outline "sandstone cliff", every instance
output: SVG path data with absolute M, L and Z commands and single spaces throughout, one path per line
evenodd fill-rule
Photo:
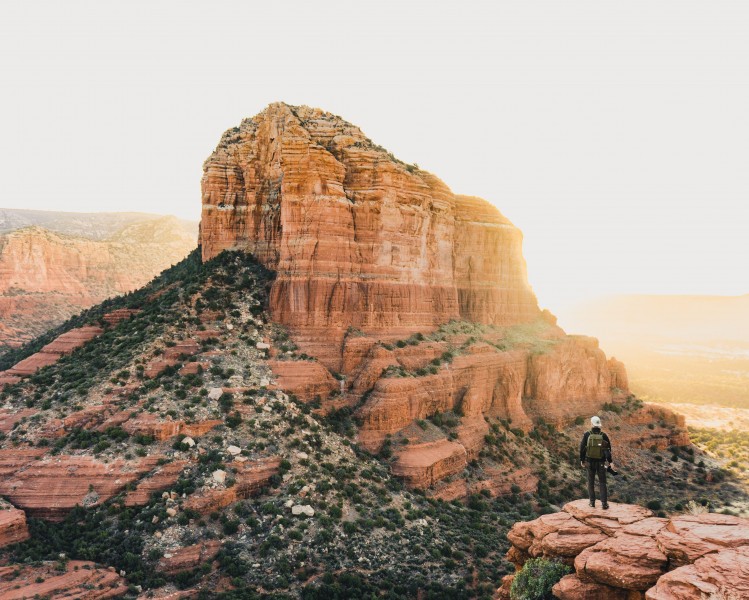
M 322 110 L 278 103 L 224 134 L 217 148 L 205 164 L 202 185 L 203 208 L 200 237 L 205 260 L 225 249 L 239 249 L 251 252 L 278 274 L 272 289 L 271 310 L 274 320 L 294 328 L 301 337 L 322 338 L 323 346 L 340 342 L 349 326 L 390 336 L 432 328 L 453 318 L 502 325 L 535 320 L 540 312 L 527 281 L 519 231 L 485 200 L 454 195 L 437 177 L 398 161 L 366 137 L 358 128 Z M 323 354 L 332 368 L 339 368 L 340 352 Z
M 76 221 L 71 223 L 59 217 L 60 213 L 33 213 L 33 217 L 57 215 L 57 219 L 40 219 L 49 229 L 34 224 L 0 234 L 0 349 L 5 345 L 15 346 L 59 324 L 74 314 L 107 298 L 131 291 L 143 285 L 165 268 L 180 261 L 195 247 L 195 237 L 189 225 L 173 217 L 140 216 L 140 219 L 126 219 L 123 225 L 116 228 L 112 219 L 106 220 L 102 228 L 111 232 L 102 240 Z M 96 226 L 96 215 L 90 215 L 89 228 Z M 6 218 L 6 228 L 19 220 Z M 15 211 L 4 210 L 6 217 Z

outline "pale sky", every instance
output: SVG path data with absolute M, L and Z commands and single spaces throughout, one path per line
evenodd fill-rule
M 360 126 L 376 143 L 438 175 L 456 192 L 486 197 L 523 230 L 530 280 L 543 306 L 554 309 L 591 296 L 614 293 L 748 294 L 749 288 L 749 3 L 714 1 L 470 2 L 338 2 L 32 1 L 0 1 L 0 207 L 76 211 L 147 211 L 199 219 L 201 166 L 225 130 L 277 100 L 322 107 Z

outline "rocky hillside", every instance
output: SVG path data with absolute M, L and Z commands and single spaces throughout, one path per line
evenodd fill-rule
M 0 234 L 6 234 L 17 230 L 35 226 L 49 231 L 68 236 L 84 238 L 94 240 L 105 240 L 131 226 L 160 219 L 159 215 L 144 213 L 112 212 L 105 212 L 87 213 L 0 208 Z M 194 222 L 179 220 L 180 227 L 183 231 L 192 235 L 198 233 Z
M 99 215 L 1 209 L 0 214 L 0 350 L 17 346 L 61 323 L 74 314 L 107 298 L 137 289 L 162 270 L 180 261 L 196 246 L 196 229 L 194 225 L 174 218 L 151 215 L 106 213 Z
M 270 320 L 267 309 L 274 276 L 246 254 L 224 254 L 203 264 L 195 253 L 142 289 L 86 311 L 37 352 L 33 344 L 14 351 L 15 364 L 1 374 L 0 494 L 9 500 L 0 523 L 4 590 L 58 597 L 176 597 L 187 591 L 202 598 L 366 597 L 373 594 L 389 598 L 490 598 L 511 566 L 504 560 L 510 524 L 551 511 L 583 490 L 575 452 L 582 425 L 560 429 L 540 420 L 527 434 L 504 418 L 486 416 L 487 434 L 458 472 L 450 461 L 432 465 L 405 463 L 402 452 L 421 435 L 455 444 L 470 419 L 451 410 L 416 422 L 389 440 L 376 456 L 356 444 L 359 421 L 348 406 L 326 413 L 316 398 L 306 401 L 286 390 L 273 370 L 279 362 L 299 367 L 298 381 L 316 364 L 290 348 L 288 331 Z M 630 399 L 601 413 L 608 429 L 622 448 L 618 455 L 627 470 L 612 486 L 613 499 L 646 503 L 657 489 L 663 510 L 678 510 L 686 495 L 718 508 L 741 500 L 742 496 L 714 461 L 687 445 L 679 418 Z
M 431 175 L 397 161 L 341 119 L 314 109 L 276 105 L 226 134 L 205 167 L 201 248 L 142 288 L 93 307 L 32 342 L 0 356 L 0 494 L 7 500 L 0 523 L 0 597 L 268 599 L 305 598 L 493 598 L 503 576 L 515 569 L 505 558 L 510 525 L 546 514 L 579 497 L 583 488 L 576 447 L 588 416 L 600 411 L 623 471 L 612 486 L 612 500 L 651 505 L 661 518 L 684 509 L 685 497 L 717 510 L 742 511 L 747 497 L 720 462 L 692 447 L 679 415 L 644 404 L 628 393 L 624 365 L 606 358 L 594 339 L 566 335 L 537 305 L 527 285 L 518 231 L 485 202 L 457 197 Z

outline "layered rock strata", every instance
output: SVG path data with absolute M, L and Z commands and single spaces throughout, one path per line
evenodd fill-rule
M 124 596 L 129 591 L 125 581 L 113 568 L 106 569 L 97 567 L 93 562 L 73 560 L 66 563 L 61 573 L 59 563 L 47 563 L 40 565 L 12 565 L 0 567 L 0 597 L 4 600 L 21 600 L 31 598 L 90 600 L 99 600 Z
M 562 600 L 612 600 L 702 600 L 706 595 L 738 591 L 740 597 L 749 590 L 749 521 L 733 516 L 718 514 L 681 515 L 670 518 L 656 518 L 651 511 L 638 506 L 613 503 L 608 511 L 589 507 L 586 499 L 566 504 L 561 512 L 542 516 L 533 521 L 515 524 L 507 535 L 512 545 L 507 558 L 519 568 L 530 558 L 543 557 L 564 562 L 574 567 L 575 572 L 563 578 L 553 589 L 554 596 Z M 509 597 L 507 593 L 512 576 L 508 576 L 500 592 L 500 597 Z
M 404 377 L 381 377 L 382 370 L 390 366 L 402 367 L 408 363 L 397 358 L 397 352 L 378 347 L 353 375 L 352 389 L 370 389 L 367 401 L 360 411 L 363 422 L 359 439 L 365 447 L 375 451 L 386 436 L 401 430 L 414 420 L 427 418 L 437 413 L 457 410 L 467 418 L 495 417 L 509 419 L 515 427 L 528 431 L 539 418 L 558 426 L 564 426 L 582 414 L 594 414 L 604 402 L 618 397 L 612 390 L 612 371 L 619 370 L 619 365 L 607 360 L 593 338 L 559 336 L 556 332 L 556 337 L 542 355 L 523 347 L 512 350 L 500 350 L 494 345 L 479 342 L 466 348 L 463 353 L 444 363 L 433 373 Z M 450 344 L 438 344 L 438 352 L 427 350 L 427 365 L 430 357 L 450 349 Z
M 61 521 L 76 505 L 90 507 L 100 504 L 125 489 L 128 484 L 136 481 L 156 467 L 159 457 L 147 457 L 139 460 L 127 461 L 117 460 L 107 464 L 88 456 L 60 456 L 42 457 L 44 449 L 13 449 L 0 451 L 0 495 L 4 496 L 15 506 L 24 510 L 27 515 L 54 521 Z
M 273 319 L 298 331 L 300 339 L 333 369 L 340 370 L 340 348 L 334 348 L 350 326 L 391 335 L 422 330 L 459 318 L 501 325 L 534 320 L 540 312 L 527 280 L 521 249 L 522 233 L 485 200 L 454 195 L 445 184 L 429 173 L 397 161 L 382 148 L 373 144 L 358 128 L 322 110 L 277 103 L 225 133 L 218 147 L 205 163 L 202 184 L 203 204 L 200 239 L 205 260 L 226 249 L 245 249 L 278 274 L 270 294 Z
M 42 368 L 56 363 L 62 356 L 70 354 L 105 331 L 99 326 L 89 325 L 72 329 L 60 335 L 37 352 L 13 365 L 10 369 L 0 372 L 0 390 L 6 385 L 11 385 L 18 382 L 25 377 L 32 375 Z M 102 320 L 108 326 L 115 326 L 138 311 L 130 309 L 121 309 L 105 314 Z

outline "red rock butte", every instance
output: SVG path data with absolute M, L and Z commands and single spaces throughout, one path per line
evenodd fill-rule
M 270 296 L 273 319 L 298 330 L 319 328 L 340 342 L 348 327 L 389 334 L 420 331 L 454 319 L 502 325 L 533 321 L 541 313 L 529 284 L 521 251 L 522 233 L 494 207 L 482 199 L 456 195 L 438 178 L 413 166 L 401 163 L 366 137 L 360 129 L 322 110 L 278 103 L 224 134 L 218 147 L 203 165 L 201 241 L 204 260 L 210 259 L 225 249 L 245 249 L 278 274 Z
M 402 162 L 366 137 L 358 127 L 319 109 L 277 103 L 225 133 L 203 167 L 200 239 L 204 261 L 226 250 L 248 251 L 276 274 L 270 293 L 271 319 L 288 328 L 296 345 L 321 363 L 273 363 L 279 386 L 303 397 L 340 395 L 342 404 L 369 398 L 359 411 L 363 421 L 359 440 L 373 450 L 388 436 L 439 411 L 459 409 L 470 419 L 458 449 L 428 440 L 429 456 L 445 456 L 451 467 L 434 462 L 414 480 L 432 480 L 457 469 L 480 450 L 488 416 L 508 418 L 526 431 L 538 417 L 560 425 L 596 409 L 628 386 L 622 363 L 607 359 L 595 339 L 566 336 L 547 311 L 541 311 L 527 279 L 521 232 L 488 201 L 455 194 L 434 175 Z M 450 331 L 439 339 L 422 337 L 453 321 L 483 326 L 477 336 Z M 509 343 L 508 327 L 528 327 L 522 343 Z M 402 468 L 411 473 L 427 456 L 404 457 Z M 409 377 L 389 378 L 383 374 L 389 367 L 409 370 Z M 424 344 L 404 347 L 402 339 L 418 332 Z M 439 359 L 447 352 L 457 352 L 456 361 Z M 542 340 L 543 351 L 533 351 L 533 341 Z M 339 385 L 320 364 L 343 379 Z M 412 376 L 429 367 L 428 377 Z

